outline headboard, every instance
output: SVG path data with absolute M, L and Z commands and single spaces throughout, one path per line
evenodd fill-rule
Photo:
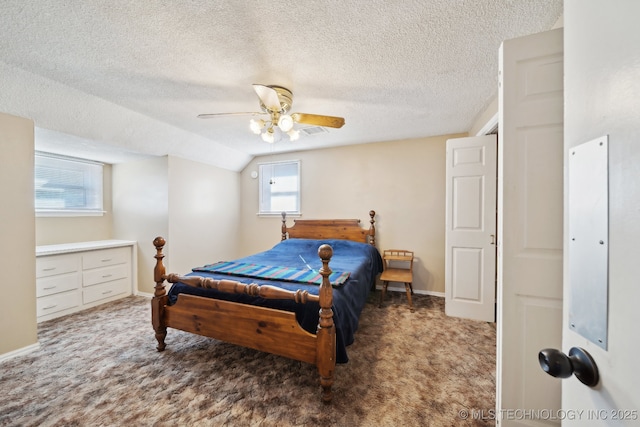
M 369 229 L 361 228 L 359 219 L 340 219 L 310 220 L 294 219 L 294 223 L 292 227 L 287 227 L 286 222 L 286 213 L 282 211 L 282 240 L 289 238 L 331 239 L 341 239 L 367 243 L 375 247 L 375 210 L 369 211 L 370 221 L 370 225 Z

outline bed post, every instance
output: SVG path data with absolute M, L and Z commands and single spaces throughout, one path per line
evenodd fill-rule
M 375 247 L 375 220 L 374 218 L 376 213 L 374 210 L 370 210 L 369 214 L 370 218 L 370 229 L 369 227 L 370 244 Z
M 162 251 L 166 242 L 164 238 L 160 237 L 156 237 L 153 242 L 157 252 L 155 256 L 156 264 L 154 270 L 154 279 L 155 283 L 154 296 L 151 301 L 152 309 L 152 323 L 155 333 L 156 340 L 158 341 L 157 350 L 162 352 L 165 348 L 165 338 L 167 333 L 167 329 L 164 323 L 164 308 L 167 302 L 167 297 L 164 283 L 166 272 L 163 262 L 164 255 Z
M 286 212 L 284 211 L 282 212 L 281 213 L 282 218 L 281 233 L 281 240 L 283 240 L 283 241 L 287 239 L 287 235 L 286 218 Z
M 329 266 L 329 262 L 333 254 L 333 249 L 328 244 L 323 244 L 318 250 L 318 254 L 322 261 L 322 266 L 319 272 L 323 277 L 319 292 L 319 303 L 320 307 L 319 316 L 319 322 L 317 332 L 317 365 L 320 376 L 320 381 L 322 389 L 322 401 L 328 404 L 332 398 L 332 393 L 331 388 L 334 381 L 334 373 L 336 362 L 336 339 L 332 308 L 333 290 L 329 277 L 332 271 Z

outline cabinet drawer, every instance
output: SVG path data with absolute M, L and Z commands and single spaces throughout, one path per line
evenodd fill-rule
M 118 295 L 124 294 L 128 292 L 130 288 L 130 278 L 125 278 L 100 284 L 83 289 L 83 303 L 87 304 Z
M 45 277 L 78 271 L 80 268 L 79 264 L 80 256 L 75 254 L 71 254 L 69 255 L 59 255 L 39 257 L 36 258 L 36 278 Z
M 130 250 L 129 248 L 124 247 L 122 248 L 118 248 L 98 250 L 87 252 L 82 255 L 82 267 L 84 270 L 120 264 L 126 263 L 131 259 Z
M 83 272 L 83 286 L 86 287 L 115 280 L 129 277 L 130 273 L 130 264 L 120 264 L 114 266 L 92 269 L 94 270 L 88 270 Z
M 79 272 L 74 272 L 72 273 L 62 274 L 54 276 L 39 278 L 36 282 L 36 296 L 41 297 L 67 291 L 80 288 L 81 280 L 81 276 Z
M 50 314 L 80 306 L 81 303 L 80 292 L 76 290 L 68 291 L 67 292 L 59 293 L 48 296 L 37 298 L 36 303 L 37 315 L 38 317 Z

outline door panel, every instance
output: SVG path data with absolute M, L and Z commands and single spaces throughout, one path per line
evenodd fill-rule
M 477 248 L 452 248 L 452 300 L 480 301 L 482 292 L 480 284 L 482 283 L 482 250 Z
M 475 176 L 471 177 L 452 177 L 453 191 L 453 230 L 460 231 L 464 230 L 471 231 L 481 231 L 483 214 L 482 209 L 483 188 L 484 176 Z
M 445 310 L 447 315 L 493 322 L 495 318 L 495 260 L 496 158 L 497 152 L 495 135 L 452 139 L 447 141 L 446 236 L 445 277 Z
M 557 173 L 540 174 L 540 170 L 562 171 L 563 165 L 563 126 L 550 126 L 521 130 L 518 135 L 519 167 L 523 168 L 521 176 L 521 187 L 527 189 L 522 198 L 522 208 L 523 226 L 521 240 L 522 249 L 531 255 L 557 257 L 562 255 L 562 222 L 557 219 L 562 217 L 562 206 L 563 194 L 562 181 L 558 181 Z
M 560 383 L 540 370 L 538 362 L 539 349 L 560 345 L 562 321 L 563 141 L 563 78 L 562 69 L 563 33 L 560 29 L 506 41 L 500 49 L 500 60 L 498 180 L 498 274 L 497 406 L 498 414 L 506 410 L 543 410 L 556 411 L 560 409 Z M 558 420 L 502 419 L 503 426 L 525 425 L 545 425 Z
M 587 387 L 573 376 L 564 380 L 554 379 L 562 384 L 563 411 L 584 410 L 583 416 L 563 423 L 572 426 L 640 426 L 640 372 L 638 368 L 640 311 L 638 304 L 640 297 L 639 275 L 640 267 L 640 128 L 638 120 L 640 116 L 640 49 L 640 34 L 638 23 L 640 4 L 637 0 L 618 0 L 614 7 L 607 1 L 565 0 L 566 48 L 565 87 L 565 145 L 567 177 L 571 175 L 572 162 L 569 153 L 582 144 L 607 135 L 608 142 L 606 183 L 608 190 L 608 274 L 602 285 L 608 286 L 607 349 L 579 334 L 570 327 L 571 283 L 575 281 L 571 266 L 576 258 L 569 231 L 574 225 L 570 214 L 574 209 L 572 189 L 567 178 L 565 186 L 566 226 L 564 237 L 566 251 L 565 270 L 565 305 L 563 339 L 562 351 L 566 353 L 573 347 L 583 348 L 592 356 L 599 370 L 600 382 L 596 387 Z M 595 214 L 592 209 L 587 215 Z
M 541 349 L 550 348 L 562 340 L 562 331 L 557 326 L 562 323 L 562 303 L 559 299 L 550 301 L 544 298 L 529 297 L 518 298 L 517 305 L 517 311 L 522 314 L 519 327 L 526 338 L 522 344 L 523 348 L 522 355 L 524 355 L 520 369 L 524 382 L 522 386 L 523 393 L 522 402 L 529 404 L 531 408 L 541 410 L 552 408 L 558 408 L 561 400 L 561 388 L 556 386 L 558 381 L 546 375 L 541 375 L 541 370 L 537 356 Z

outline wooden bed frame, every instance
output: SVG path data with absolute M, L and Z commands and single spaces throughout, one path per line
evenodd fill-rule
M 323 264 L 319 272 L 324 277 L 317 296 L 301 290 L 291 291 L 268 285 L 246 284 L 231 280 L 217 280 L 195 276 L 182 276 L 175 274 L 167 274 L 163 263 L 165 239 L 157 236 L 153 243 L 156 248 L 154 275 L 155 289 L 152 301 L 152 323 L 158 343 L 157 350 L 163 352 L 168 327 L 200 335 L 317 365 L 322 391 L 322 400 L 326 403 L 331 402 L 336 360 L 336 341 L 332 307 L 333 296 L 329 276 L 331 272 L 329 265 L 334 250 L 328 245 L 323 245 L 317 250 Z M 175 304 L 168 306 L 165 285 L 165 280 L 171 283 L 181 282 L 191 286 L 216 289 L 221 291 L 262 297 L 268 299 L 284 299 L 302 303 L 313 301 L 318 302 L 320 307 L 317 334 L 310 334 L 299 325 L 293 312 L 255 306 L 185 294 L 180 294 Z M 307 220 L 295 220 L 292 227 L 286 227 L 286 214 L 282 214 L 282 238 L 343 239 L 367 243 L 375 246 L 375 210 L 369 211 L 370 225 L 368 230 L 361 227 L 359 219 Z

